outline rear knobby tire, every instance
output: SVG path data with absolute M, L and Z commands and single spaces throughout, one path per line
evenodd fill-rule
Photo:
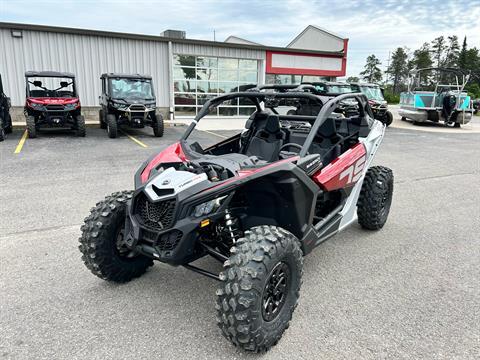
M 0 142 L 4 141 L 6 137 L 4 127 L 3 120 L 4 119 L 0 118 Z
M 36 138 L 36 131 L 35 118 L 32 116 L 27 116 L 26 119 L 26 126 L 29 138 Z
M 5 128 L 4 129 L 6 134 L 11 134 L 13 131 L 13 125 L 11 116 L 8 112 L 4 121 Z
M 363 228 L 371 230 L 376 230 L 383 227 L 387 220 L 392 201 L 394 181 L 393 173 L 391 169 L 381 166 L 375 166 L 368 169 L 362 187 L 357 206 L 358 222 Z
M 153 260 L 142 255 L 133 253 L 124 246 L 119 247 L 119 235 L 123 230 L 125 225 L 126 209 L 127 202 L 132 198 L 132 191 L 115 192 L 102 201 L 97 203 L 95 207 L 91 209 L 90 215 L 85 219 L 85 223 L 81 228 L 82 234 L 79 240 L 80 244 L 79 249 L 82 254 L 82 259 L 88 269 L 95 275 L 102 279 L 109 281 L 122 283 L 127 282 L 145 273 L 149 267 L 153 265 Z
M 157 114 L 156 116 L 155 114 L 155 119 L 152 123 L 152 126 L 155 138 L 156 137 L 162 137 L 164 133 L 164 122 L 163 118 L 161 114 Z
M 103 109 L 100 109 L 99 112 L 99 118 L 100 128 L 102 129 L 106 129 L 107 127 L 106 121 L 105 118 L 105 114 Z
M 85 118 L 81 115 L 80 115 L 76 117 L 76 135 L 79 137 L 85 137 L 86 133 L 86 129 Z
M 390 111 L 386 111 L 385 116 L 385 124 L 387 127 L 391 125 L 393 121 L 393 115 Z
M 107 131 L 109 138 L 116 138 L 118 135 L 118 126 L 116 117 L 112 114 L 108 114 L 106 117 L 107 125 Z
M 231 256 L 224 264 L 224 271 L 220 273 L 221 284 L 217 290 L 216 295 L 217 322 L 222 331 L 223 335 L 235 345 L 247 351 L 256 352 L 266 351 L 278 342 L 287 328 L 297 305 L 303 270 L 303 257 L 298 239 L 291 233 L 281 228 L 273 226 L 256 226 L 245 232 L 245 236 L 237 241 L 235 245 L 231 250 Z M 264 298 L 275 286 L 265 287 L 273 281 L 281 277 L 272 275 L 277 273 L 278 269 L 284 269 L 287 274 L 284 278 L 285 289 L 283 305 L 269 318 L 266 309 L 264 312 Z M 274 296 L 266 296 L 266 299 L 274 300 Z M 282 288 L 275 285 L 276 290 Z

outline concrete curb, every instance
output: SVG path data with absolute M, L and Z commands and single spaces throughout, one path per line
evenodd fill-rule
M 186 126 L 189 125 L 182 122 L 172 121 L 168 120 L 164 120 L 166 127 L 182 126 Z M 87 120 L 86 123 L 85 121 L 87 127 L 92 128 L 99 127 L 99 125 L 98 121 Z M 27 127 L 25 122 L 21 122 L 15 121 L 17 122 L 12 122 L 13 128 L 23 128 Z

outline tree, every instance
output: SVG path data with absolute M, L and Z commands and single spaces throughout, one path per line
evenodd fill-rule
M 404 48 L 400 47 L 394 51 L 392 55 L 391 62 L 386 72 L 388 73 L 390 78 L 393 82 L 392 89 L 393 93 L 398 93 L 399 85 L 403 83 L 403 81 L 408 75 L 408 65 L 407 63 L 408 55 Z
M 463 42 L 461 50 L 459 54 L 458 63 L 459 68 L 462 69 L 466 69 L 467 63 L 467 39 L 465 35 Z
M 469 70 L 476 71 L 478 74 L 480 71 L 480 53 L 478 49 L 474 47 L 474 48 L 469 49 L 466 51 L 465 68 Z
M 433 62 L 431 58 L 431 52 L 430 47 L 428 43 L 424 43 L 421 47 L 413 52 L 413 56 L 409 63 L 408 68 L 409 70 L 416 69 L 428 68 L 432 66 Z M 430 75 L 431 77 L 430 71 L 425 71 L 422 78 L 419 83 L 423 86 L 428 86 L 430 83 Z
M 443 66 L 448 67 L 457 67 L 458 65 L 459 56 L 460 48 L 458 41 L 458 37 L 455 35 L 451 36 L 448 36 L 448 46 L 446 50 L 445 58 L 443 64 Z
M 380 82 L 382 79 L 382 72 L 380 68 L 377 66 L 381 65 L 381 63 L 379 59 L 373 54 L 369 56 L 368 56 L 366 60 L 366 63 L 364 67 L 364 71 L 360 72 L 360 76 L 361 75 L 363 80 L 373 83 Z
M 351 76 L 347 78 L 346 81 L 348 83 L 354 83 L 359 82 L 359 78 L 355 76 Z
M 433 42 L 432 40 L 432 53 L 433 53 L 437 68 L 442 66 L 442 64 L 444 56 L 444 51 L 446 50 L 447 46 L 445 42 L 445 38 L 443 36 L 439 36 L 441 37 L 437 37 Z

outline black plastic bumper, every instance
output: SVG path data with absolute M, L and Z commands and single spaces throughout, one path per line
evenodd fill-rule
M 189 217 L 176 221 L 169 229 L 158 230 L 145 227 L 133 212 L 132 201 L 127 206 L 126 228 L 127 240 L 129 247 L 153 259 L 173 265 L 184 265 L 198 258 L 199 254 L 195 252 L 196 244 L 198 237 L 198 230 L 202 219 L 196 219 Z

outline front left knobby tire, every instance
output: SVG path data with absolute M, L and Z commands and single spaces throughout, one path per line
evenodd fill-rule
M 161 114 L 157 114 L 153 117 L 155 117 L 155 119 L 152 123 L 152 126 L 155 138 L 156 137 L 162 137 L 164 133 L 164 122 L 163 118 Z
M 393 121 L 393 115 L 390 111 L 386 111 L 385 115 L 384 122 L 387 127 L 391 125 Z
M 26 119 L 26 126 L 29 139 L 30 138 L 36 138 L 37 134 L 36 135 L 36 130 L 35 117 L 31 116 L 27 116 Z
M 118 126 L 116 117 L 112 114 L 108 114 L 106 117 L 107 123 L 107 133 L 110 139 L 111 138 L 116 138 L 118 135 Z
M 244 237 L 238 240 L 231 249 L 231 256 L 224 264 L 224 271 L 220 274 L 221 284 L 217 290 L 216 295 L 217 322 L 222 331 L 223 335 L 235 345 L 247 351 L 256 352 L 265 352 L 278 342 L 287 328 L 298 301 L 303 269 L 303 256 L 298 239 L 291 233 L 281 228 L 274 226 L 256 226 L 245 232 Z
M 114 193 L 106 198 L 102 201 L 97 203 L 95 207 L 91 209 L 90 215 L 85 219 L 85 223 L 81 228 L 82 234 L 79 240 L 80 244 L 79 249 L 82 254 L 82 259 L 88 269 L 95 275 L 104 280 L 121 283 L 127 282 L 145 273 L 149 267 L 153 265 L 153 260 L 137 253 L 129 249 L 126 245 L 124 232 L 127 202 L 132 198 L 132 191 L 124 191 Z
M 392 170 L 383 166 L 374 166 L 369 168 L 365 176 L 357 205 L 358 222 L 363 228 L 371 230 L 377 230 L 383 227 L 387 220 L 391 206 L 393 194 L 394 178 Z

